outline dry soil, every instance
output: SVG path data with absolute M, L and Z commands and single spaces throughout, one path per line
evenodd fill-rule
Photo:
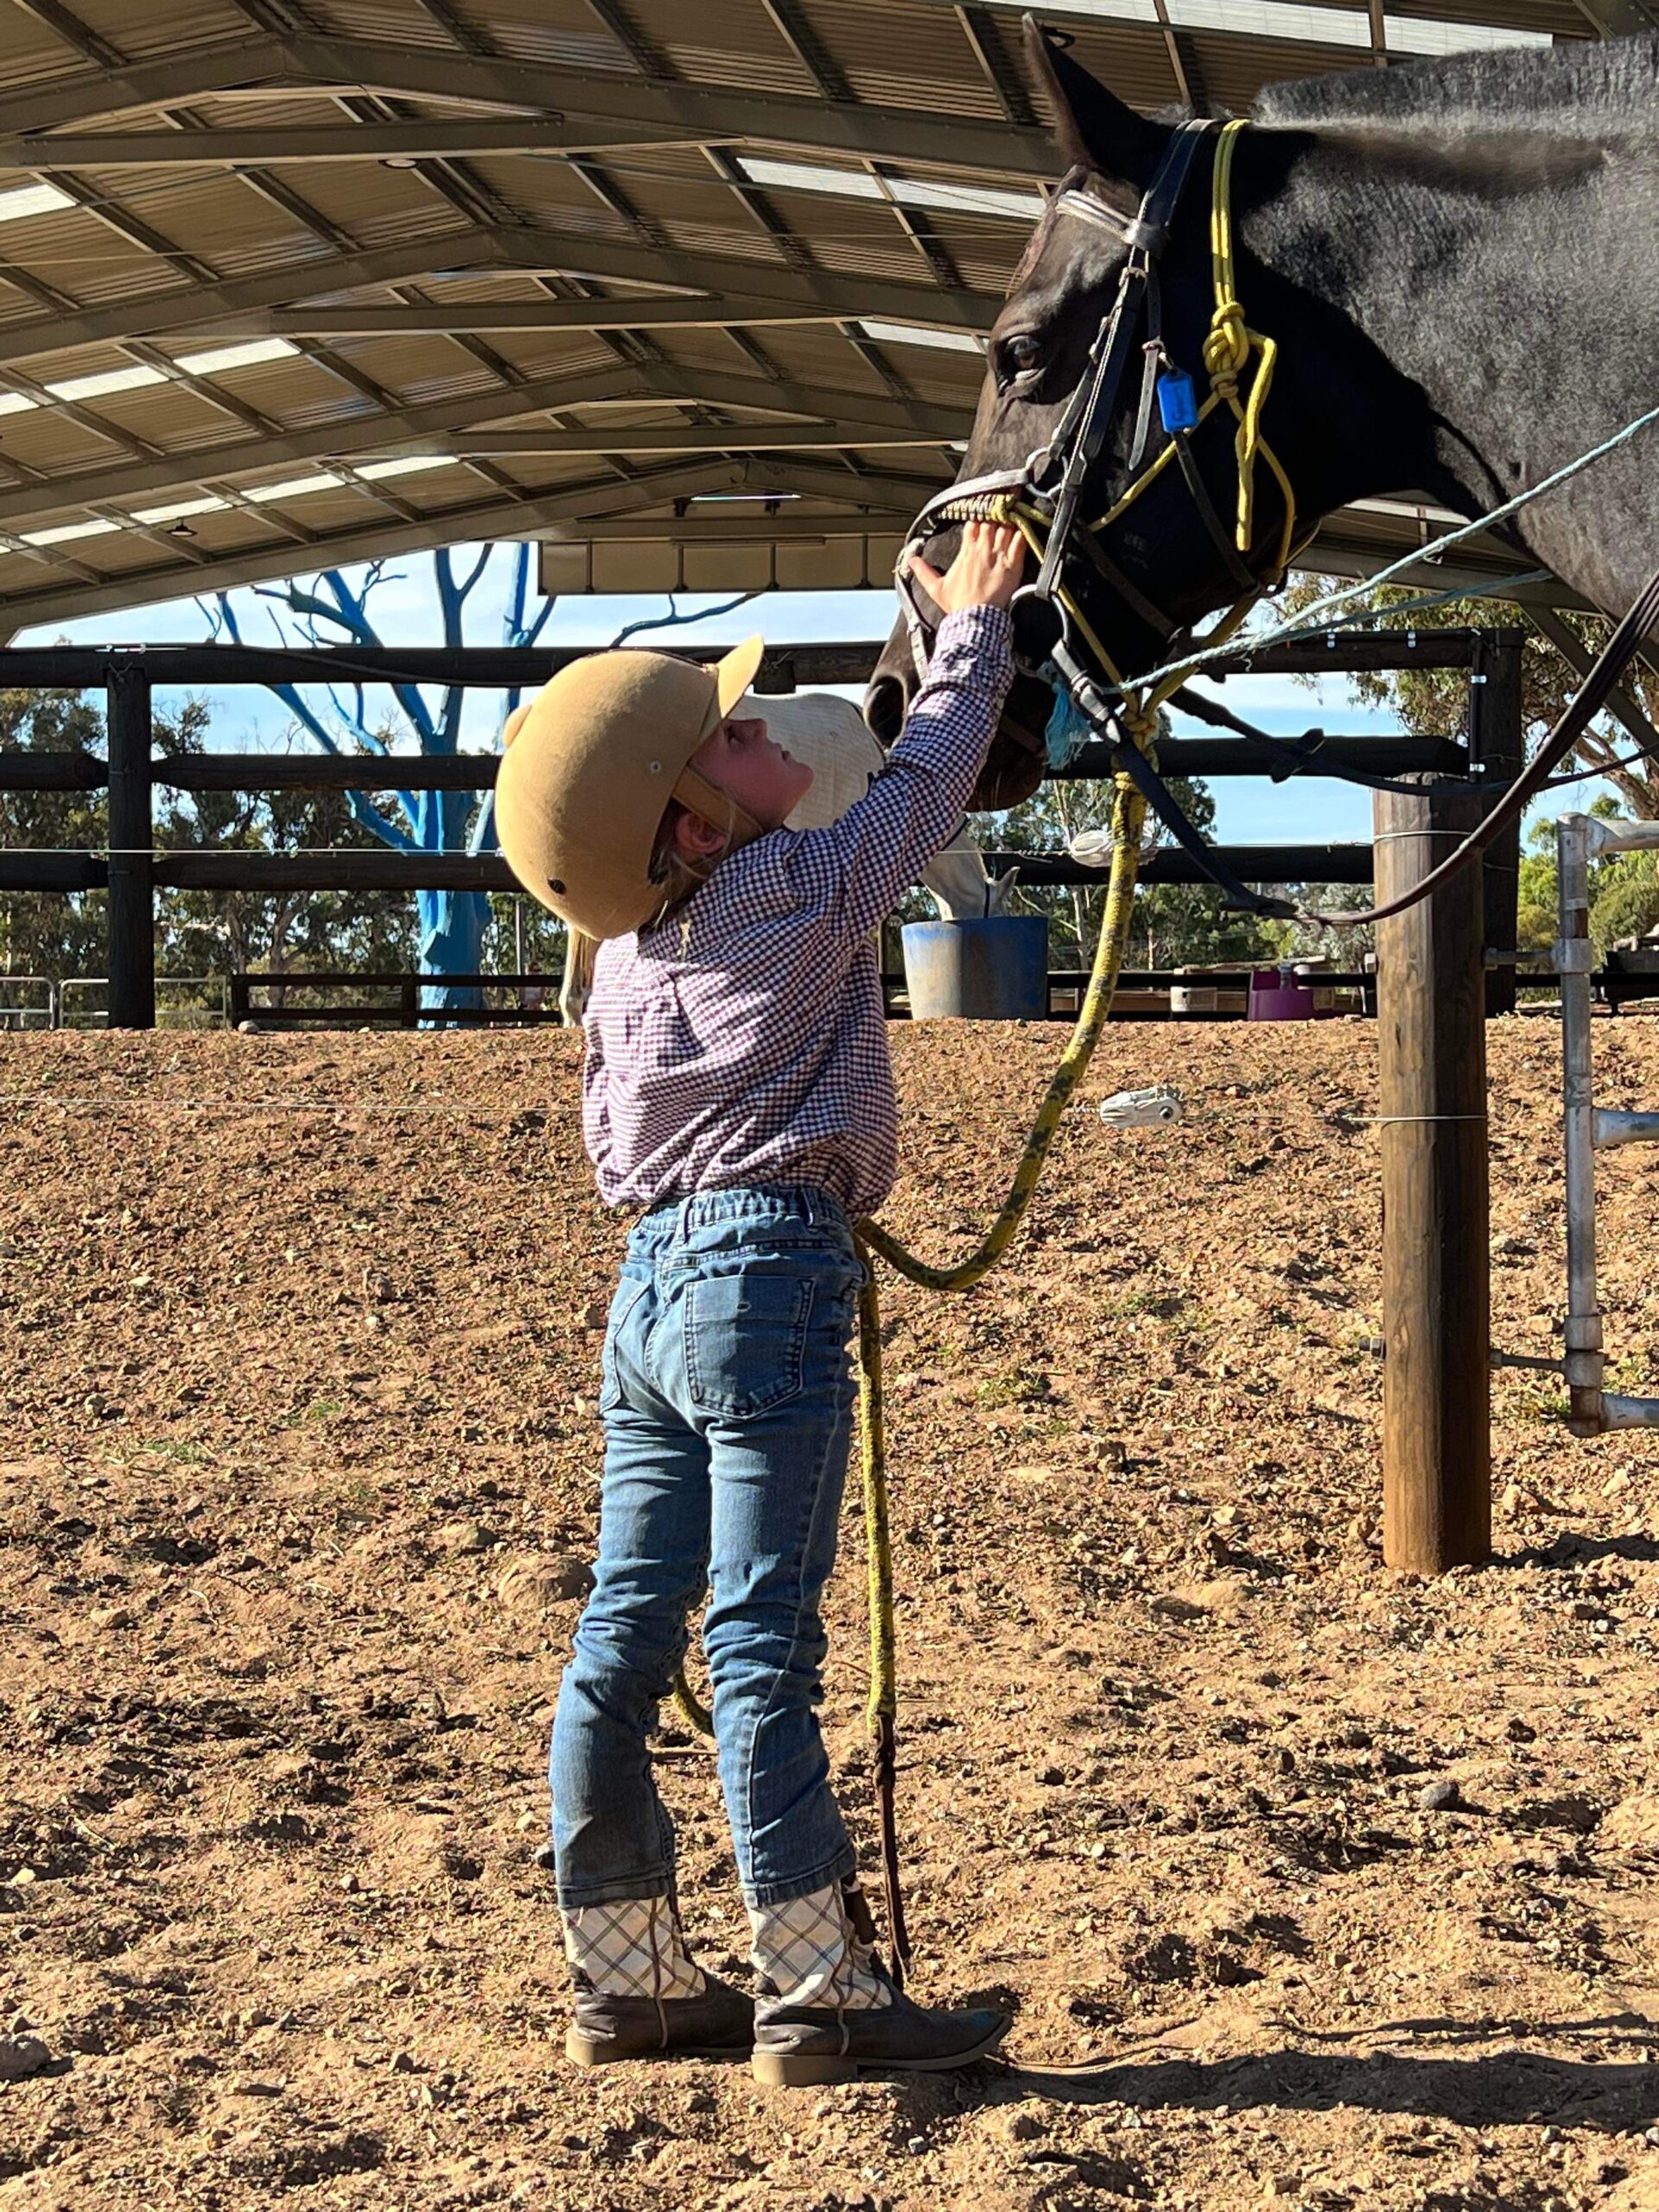
M 1387 1572 L 1378 1549 L 1377 1188 L 1372 1032 L 1337 1024 L 1112 1030 L 1089 1090 L 1176 1080 L 1188 1116 L 1173 1130 L 1116 1134 L 1081 1103 L 1013 1263 L 965 1299 L 887 1288 L 903 1682 L 901 1819 L 921 1993 L 1011 2005 L 1008 2064 L 962 2076 L 767 2095 L 739 2068 L 651 2066 L 581 2075 L 562 2058 L 563 1973 L 542 1843 L 543 1738 L 594 1528 L 598 1333 L 625 1225 L 594 1199 L 576 1140 L 575 1040 L 539 1035 L 7 1039 L 0 1055 L 0 2206 L 37 2212 L 530 2204 L 550 2212 L 938 2212 L 1257 2206 L 1540 2212 L 1659 2206 L 1658 1446 L 1641 1435 L 1574 1441 L 1548 1373 L 1495 1378 L 1495 1560 L 1429 1585 Z M 995 1194 L 1058 1039 L 1048 1028 L 895 1029 L 910 1168 L 887 1217 L 938 1255 L 963 1242 Z M 1562 1265 L 1554 1030 L 1517 1019 L 1491 1028 L 1494 1299 L 1500 1343 L 1541 1357 L 1555 1347 Z M 741 1975 L 744 1934 L 709 1757 L 670 1715 L 660 1739 L 691 1935 L 708 1962 Z M 1608 1337 L 1625 1389 L 1659 1380 L 1655 1166 L 1634 1151 L 1603 1161 Z M 868 1835 L 859 1538 L 850 1510 L 824 1718 L 851 1818 Z M 1599 1028 L 1605 1103 L 1659 1102 L 1659 1032 L 1638 1017 Z

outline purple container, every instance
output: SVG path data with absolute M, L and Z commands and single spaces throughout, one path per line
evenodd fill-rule
M 1313 1020 L 1316 1015 L 1315 992 L 1308 982 L 1291 979 L 1277 968 L 1253 969 L 1248 994 L 1247 1019 L 1250 1021 Z

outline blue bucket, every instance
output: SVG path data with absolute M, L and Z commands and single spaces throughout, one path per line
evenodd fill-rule
M 903 959 L 912 1019 L 1041 1020 L 1047 1015 L 1048 923 L 1043 916 L 994 916 L 982 918 L 905 925 L 901 931 Z

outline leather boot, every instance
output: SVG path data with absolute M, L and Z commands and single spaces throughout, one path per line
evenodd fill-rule
M 700 1969 L 690 1955 L 672 1894 L 647 1899 L 623 1899 L 566 1911 L 561 1916 L 575 1990 L 575 2018 L 566 2037 L 566 2056 L 575 2063 L 588 2068 L 622 2060 L 676 2056 L 736 2058 L 751 2047 L 753 2006 L 747 1997 Z
M 779 1993 L 775 1979 L 765 1979 L 755 2012 L 752 2073 L 766 2086 L 801 2087 L 848 2081 L 862 2071 L 945 2072 L 968 2064 L 994 2050 L 1011 2025 L 1008 2015 L 987 2008 L 950 2012 L 920 2007 L 900 1992 L 873 1952 L 874 1931 L 867 1903 L 853 1885 L 842 1891 L 848 1951 L 846 1971 L 826 1977 L 841 2001 L 809 2003 Z M 756 1957 L 765 1957 L 760 1916 L 751 1910 L 757 1927 Z M 812 1977 L 820 1986 L 827 1979 L 821 1972 Z
M 678 2056 L 735 2060 L 750 2052 L 753 2037 L 753 2004 L 747 1995 L 705 1972 L 702 1988 L 696 1996 L 658 1999 L 612 1995 L 592 1990 L 576 1978 L 574 2020 L 566 2035 L 566 2055 L 575 2065 L 593 2067 L 624 2060 Z

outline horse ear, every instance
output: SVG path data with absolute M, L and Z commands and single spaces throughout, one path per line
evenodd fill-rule
M 1022 19 L 1027 51 L 1033 72 L 1053 111 L 1056 144 L 1067 167 L 1081 168 L 1129 186 L 1137 196 L 1147 188 L 1169 135 L 1164 127 L 1147 120 L 1105 88 L 1067 52 L 1069 35 L 1052 31 L 1031 14 Z

